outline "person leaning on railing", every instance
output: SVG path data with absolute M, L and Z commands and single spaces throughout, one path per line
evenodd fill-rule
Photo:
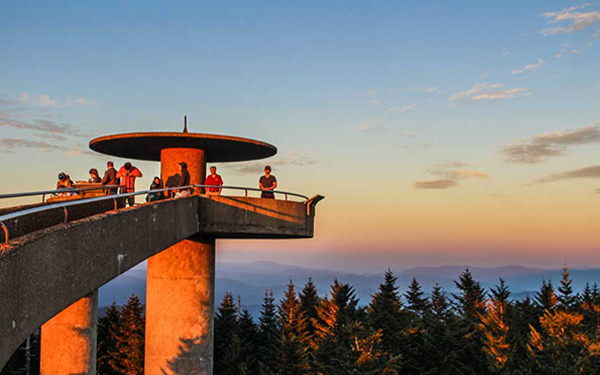
M 163 184 L 160 178 L 156 176 L 155 176 L 152 183 L 150 187 L 151 192 L 148 193 L 146 197 L 146 202 L 152 202 L 164 199 L 165 198 L 164 193 L 163 191 L 152 191 L 154 190 L 158 190 L 163 189 Z
M 135 192 L 135 179 L 138 177 L 142 177 L 142 172 L 137 168 L 128 162 L 123 165 L 118 172 L 116 177 L 121 179 L 120 180 L 121 193 L 131 193 Z M 135 200 L 133 196 L 128 196 L 127 199 L 129 206 L 133 206 Z
M 88 180 L 89 183 L 101 183 L 102 179 L 99 177 L 99 173 L 97 169 L 93 168 L 89 170 L 90 177 Z
M 56 190 L 69 190 L 74 189 L 73 182 L 70 178 L 70 176 L 63 172 L 61 172 L 58 176 L 58 181 L 56 186 Z M 78 194 L 75 192 L 70 192 L 67 191 L 56 194 L 59 196 L 65 197 L 68 196 L 72 196 Z

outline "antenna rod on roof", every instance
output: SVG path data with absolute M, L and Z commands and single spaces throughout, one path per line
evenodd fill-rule
M 184 116 L 184 128 L 183 133 L 188 133 L 187 124 L 187 116 Z

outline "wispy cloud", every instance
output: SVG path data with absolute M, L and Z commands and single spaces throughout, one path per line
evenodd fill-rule
M 561 180 L 580 179 L 600 179 L 600 165 L 596 165 L 573 170 L 558 173 L 536 179 L 531 183 L 538 184 L 552 182 Z
M 439 190 L 442 189 L 447 189 L 456 186 L 458 182 L 454 180 L 427 180 L 423 181 L 418 181 L 414 182 L 413 186 L 417 189 L 435 189 Z
M 311 150 L 307 152 L 291 152 L 285 155 L 275 157 L 273 160 L 257 162 L 250 162 L 230 164 L 224 164 L 221 168 L 240 174 L 251 174 L 258 175 L 262 173 L 265 165 L 270 165 L 273 169 L 273 173 L 276 174 L 278 168 L 293 166 L 298 167 L 307 167 L 316 165 L 318 161 L 315 155 Z
M 72 126 L 67 124 L 59 124 L 50 120 L 40 119 L 34 119 L 30 121 L 23 120 L 19 118 L 15 118 L 14 116 L 8 116 L 4 113 L 0 111 L 0 126 L 17 129 L 30 130 L 53 135 L 55 139 L 59 139 L 60 136 L 82 136 L 82 134 L 79 130 Z
M 57 150 L 61 150 L 61 147 L 47 142 L 27 140 L 23 139 L 11 138 L 0 139 L 0 151 L 5 152 L 11 152 L 21 148 L 34 149 L 44 151 Z
M 581 50 L 577 48 L 573 48 L 571 47 L 567 44 L 565 44 L 558 53 L 555 54 L 555 58 L 560 59 L 568 56 L 573 54 L 577 54 L 581 52 Z
M 378 96 L 378 90 L 372 89 L 368 89 L 368 90 L 359 94 L 361 96 L 370 97 L 374 97 Z
M 58 107 L 62 108 L 69 107 L 74 105 L 79 106 L 85 106 L 98 104 L 95 100 L 91 100 L 80 97 L 70 97 L 64 100 L 59 100 L 51 97 L 47 94 L 37 95 L 32 95 L 27 92 L 23 92 L 15 99 L 5 99 L 4 101 L 0 101 L 0 104 L 5 105 L 19 105 L 36 106 L 48 108 L 53 107 Z
M 455 106 L 461 103 L 465 103 L 485 101 L 504 100 L 530 96 L 532 93 L 530 89 L 526 88 L 518 88 L 506 89 L 504 84 L 498 83 L 476 83 L 469 90 L 461 91 L 454 94 L 450 97 L 451 106 Z
M 501 151 L 504 155 L 507 161 L 517 163 L 535 164 L 540 163 L 551 157 L 566 155 L 568 147 L 576 145 L 593 144 L 600 143 L 600 126 L 588 126 L 577 129 L 545 133 L 521 140 L 516 144 L 502 147 Z
M 440 91 L 439 88 L 435 87 L 417 86 L 409 88 L 409 91 L 416 92 L 421 92 L 425 93 L 430 94 L 436 93 Z
M 441 169 L 464 168 L 473 165 L 470 163 L 459 161 L 449 160 L 445 160 L 440 162 L 435 165 L 435 168 L 440 169 Z
M 513 69 L 511 72 L 512 75 L 518 75 L 523 74 L 529 72 L 534 72 L 538 70 L 543 64 L 544 63 L 542 59 L 540 59 L 537 63 L 527 64 L 524 68 L 520 69 Z
M 481 171 L 469 169 L 460 168 L 471 164 L 467 163 L 454 161 L 445 161 L 436 165 L 437 169 L 430 170 L 429 173 L 434 176 L 439 177 L 438 179 L 419 181 L 414 182 L 413 186 L 418 189 L 447 189 L 458 185 L 459 181 L 469 179 L 485 179 L 490 178 L 488 174 Z
M 53 107 L 58 105 L 58 100 L 52 99 L 46 94 L 38 96 L 32 96 L 26 92 L 20 95 L 18 101 L 19 103 L 37 105 L 44 107 Z
M 408 105 L 395 107 L 391 107 L 387 109 L 389 112 L 394 113 L 405 113 L 413 110 L 416 108 L 416 104 L 410 104 Z
M 391 129 L 387 125 L 387 120 L 383 118 L 364 118 L 358 128 L 359 131 L 363 132 L 380 133 L 389 131 Z
M 581 11 L 591 7 L 595 8 L 599 7 L 597 3 L 588 3 L 563 9 L 559 11 L 542 13 L 542 16 L 548 19 L 548 25 L 560 25 L 558 26 L 552 26 L 544 29 L 539 32 L 543 35 L 556 35 L 570 33 L 583 30 L 600 23 L 600 12 L 596 9 L 585 11 Z
M 431 171 L 431 175 L 443 177 L 445 179 L 457 180 L 461 180 L 469 178 L 475 178 L 486 179 L 490 176 L 488 174 L 480 171 L 474 170 L 435 170 Z

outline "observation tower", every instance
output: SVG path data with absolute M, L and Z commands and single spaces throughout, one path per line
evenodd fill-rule
M 96 374 L 98 288 L 147 259 L 145 350 L 145 375 L 213 374 L 215 254 L 215 239 L 276 239 L 313 237 L 316 205 L 323 197 L 315 194 L 312 198 L 295 193 L 275 190 L 275 199 L 252 197 L 260 190 L 252 187 L 223 186 L 222 195 L 202 195 L 207 162 L 232 162 L 263 159 L 276 154 L 277 148 L 264 142 L 238 137 L 187 132 L 187 125 L 183 132 L 151 132 L 118 134 L 96 138 L 90 142 L 90 148 L 103 154 L 135 160 L 161 161 L 161 179 L 166 182 L 166 190 L 173 192 L 179 184 L 179 162 L 187 163 L 193 193 L 185 197 L 172 198 L 126 207 L 125 199 L 135 195 L 146 195 L 147 191 L 86 198 L 83 191 L 73 190 L 73 199 L 57 202 L 46 202 L 44 196 L 62 191 L 49 191 L 0 194 L 0 199 L 40 195 L 43 202 L 0 209 L 0 351 L 0 369 L 4 366 L 16 349 L 38 328 L 42 326 L 41 373 L 45 375 Z
M 296 221 L 305 231 L 296 234 L 282 232 L 259 220 L 251 224 L 243 216 L 223 224 L 211 233 L 198 233 L 149 258 L 147 274 L 145 375 L 162 375 L 169 372 L 168 368 L 176 362 L 176 373 L 212 374 L 215 264 L 215 238 L 279 238 L 306 237 L 306 224 L 313 224 L 305 220 L 319 199 L 304 203 L 306 207 L 301 220 L 294 216 L 298 213 L 284 201 L 280 203 L 267 199 L 248 198 L 244 201 L 230 201 L 225 197 L 196 197 L 204 202 L 210 204 L 207 200 L 221 203 L 221 214 L 225 214 L 233 208 L 244 213 L 265 211 L 264 216 L 281 221 Z M 130 159 L 156 161 L 161 162 L 161 178 L 167 187 L 179 180 L 179 163 L 187 162 L 191 186 L 204 184 L 207 162 L 238 162 L 267 158 L 276 154 L 277 148 L 265 142 L 238 137 L 187 132 L 187 120 L 183 132 L 128 133 L 101 137 L 90 141 L 90 149 L 105 154 Z M 200 208 L 200 227 L 212 220 L 202 220 L 203 214 L 209 211 Z M 247 227 L 264 225 L 262 233 L 256 233 Z M 195 193 L 202 193 L 202 188 L 195 188 Z M 218 208 L 214 212 L 219 215 Z

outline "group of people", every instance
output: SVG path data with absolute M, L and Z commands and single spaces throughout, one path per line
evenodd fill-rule
M 129 162 L 125 163 L 117 172 L 112 161 L 108 161 L 106 170 L 103 177 L 101 178 L 97 169 L 93 168 L 89 170 L 90 177 L 87 183 L 92 183 L 101 184 L 109 189 L 109 194 L 126 193 L 131 193 L 135 192 L 135 179 L 143 176 L 140 170 Z M 179 170 L 179 178 L 176 184 L 172 184 L 169 188 L 181 188 L 167 191 L 163 191 L 164 187 L 163 182 L 158 176 L 154 177 L 150 187 L 151 192 L 146 197 L 146 202 L 151 202 L 160 200 L 170 197 L 182 197 L 189 196 L 194 189 L 190 187 L 190 175 L 186 162 L 181 162 L 178 164 Z M 271 175 L 271 167 L 267 165 L 264 169 L 265 174 L 259 178 L 259 187 L 261 190 L 261 198 L 265 198 L 274 199 L 274 191 L 278 185 L 275 176 Z M 210 173 L 204 181 L 204 185 L 206 185 L 205 194 L 211 196 L 221 195 L 223 184 L 222 177 L 218 174 L 216 166 L 210 166 Z M 66 190 L 58 194 L 61 196 L 67 196 L 76 195 L 76 192 L 69 192 L 74 188 L 74 184 L 69 175 L 63 172 L 58 175 L 57 190 Z M 127 196 L 127 203 L 132 207 L 134 203 L 134 196 Z
M 131 193 L 135 192 L 135 179 L 143 176 L 140 170 L 127 161 L 117 172 L 112 161 L 108 161 L 106 170 L 103 177 L 101 178 L 97 169 L 93 168 L 89 170 L 90 177 L 87 182 L 92 183 L 101 184 L 109 189 L 109 194 L 116 194 L 120 191 L 122 193 Z M 68 196 L 77 195 L 76 192 L 68 191 L 74 189 L 74 183 L 68 174 L 62 172 L 58 175 L 57 190 L 66 190 L 58 194 L 60 196 Z M 129 196 L 126 200 L 131 207 L 134 203 L 134 196 Z
M 259 178 L 259 188 L 261 191 L 261 198 L 275 199 L 273 191 L 277 186 L 277 181 L 275 176 L 271 175 L 271 167 L 267 165 L 264 169 L 265 174 Z M 217 172 L 216 166 L 210 166 L 210 173 L 206 178 L 204 182 L 205 188 L 205 194 L 209 196 L 216 196 L 220 195 L 223 188 L 223 179 Z M 169 187 L 182 187 L 174 193 L 174 197 L 182 197 L 189 196 L 193 189 L 188 187 L 190 184 L 190 175 L 187 169 L 187 164 L 184 162 L 179 163 L 180 176 L 178 185 Z M 153 181 L 150 187 L 151 192 L 146 197 L 146 202 L 151 202 L 163 199 L 168 195 L 161 191 L 156 191 L 164 188 L 162 180 L 156 176 Z

